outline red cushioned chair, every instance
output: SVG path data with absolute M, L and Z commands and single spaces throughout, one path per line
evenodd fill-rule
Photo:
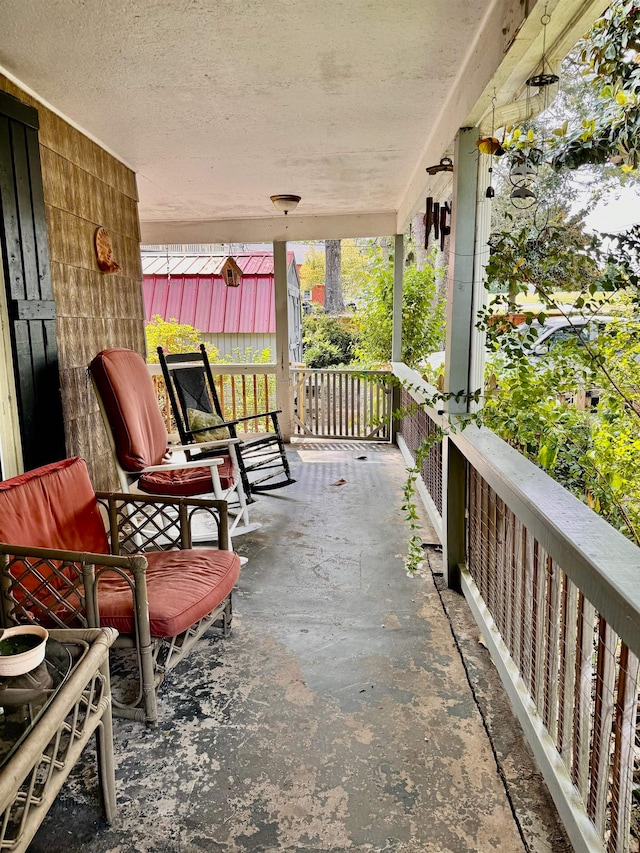
M 225 452 L 224 456 L 208 458 L 204 461 L 168 461 L 168 455 L 189 449 L 182 446 L 168 448 L 168 434 L 158 404 L 152 380 L 144 361 L 138 353 L 124 348 L 102 350 L 92 361 L 89 368 L 109 438 L 122 490 L 138 489 L 149 494 L 175 496 L 213 495 L 218 499 L 233 502 L 229 509 L 230 535 L 249 532 L 258 528 L 260 524 L 249 524 L 249 512 L 238 466 L 235 448 L 237 440 L 232 438 L 204 443 L 201 447 L 210 451 L 216 447 Z M 209 538 L 206 533 L 201 538 Z
M 114 627 L 121 633 L 115 644 L 135 649 L 139 676 L 138 694 L 127 701 L 114 699 L 114 713 L 151 724 L 158 722 L 156 690 L 165 671 L 176 665 L 206 630 L 216 623 L 226 636 L 232 619 L 231 595 L 239 574 L 240 558 L 228 549 L 227 508 L 225 501 L 94 492 L 84 459 L 71 458 L 39 468 L 0 483 L 0 576 L 3 626 L 33 621 L 53 628 Z M 217 527 L 219 549 L 192 550 L 190 522 L 195 512 L 208 512 Z M 158 541 L 171 550 L 156 550 Z M 109 519 L 107 532 L 103 518 Z

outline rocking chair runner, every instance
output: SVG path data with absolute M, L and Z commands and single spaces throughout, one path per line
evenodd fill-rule
M 270 418 L 273 431 L 260 436 L 241 440 L 236 446 L 236 450 L 241 477 L 246 495 L 250 500 L 253 494 L 280 488 L 296 481 L 292 478 L 278 419 L 279 410 L 267 411 L 226 421 L 221 406 L 205 347 L 202 343 L 197 353 L 165 354 L 160 346 L 157 350 L 172 409 L 182 444 L 192 446 L 198 453 L 190 452 L 189 458 L 202 458 L 207 452 L 197 443 L 210 437 L 226 435 L 237 440 L 237 425 L 262 418 Z

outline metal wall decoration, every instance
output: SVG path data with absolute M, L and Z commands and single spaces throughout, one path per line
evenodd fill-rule
M 434 202 L 433 197 L 427 197 L 424 220 L 425 230 L 424 247 L 426 251 L 429 247 L 430 238 L 432 230 L 436 241 L 440 240 L 440 250 L 444 252 L 445 238 L 451 233 L 451 215 L 452 209 L 450 203 L 446 201 L 442 203 Z
M 426 168 L 427 173 L 432 176 L 441 172 L 452 172 L 454 168 L 452 159 L 449 157 L 443 157 L 438 164 Z

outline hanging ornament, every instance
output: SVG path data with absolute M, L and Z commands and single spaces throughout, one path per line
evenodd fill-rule
M 489 153 L 490 157 L 489 174 L 489 184 L 486 189 L 485 196 L 488 200 L 495 197 L 495 190 L 492 185 L 494 156 L 498 155 L 498 151 L 504 154 L 504 150 L 494 135 L 495 129 L 495 114 L 496 98 L 494 93 L 492 100 L 492 113 L 491 136 L 489 140 L 479 140 L 478 147 L 481 153 Z
M 527 209 L 537 204 L 538 198 L 531 186 L 537 176 L 538 167 L 544 162 L 544 149 L 533 145 L 516 153 L 509 174 L 509 179 L 514 188 L 511 192 L 510 199 L 513 205 L 518 209 Z M 531 89 L 535 88 L 544 91 L 542 112 L 548 108 L 548 88 L 559 81 L 559 77 L 551 71 L 546 55 L 546 29 L 551 19 L 545 6 L 544 12 L 540 20 L 543 30 L 543 39 L 541 60 L 535 72 L 526 82 L 528 88 L 527 93 L 527 116 L 531 114 L 529 95 Z
M 541 61 L 535 74 L 528 78 L 526 82 L 527 86 L 540 89 L 546 89 L 559 81 L 559 76 L 553 72 L 546 58 L 546 28 L 552 17 L 547 12 L 547 7 L 545 4 L 545 9 L 540 21 L 543 27 L 543 44 Z M 546 93 L 545 97 L 544 110 L 548 105 L 546 102 Z
M 537 167 L 524 152 L 520 152 L 512 164 L 509 174 L 509 180 L 513 187 L 510 198 L 514 206 L 519 209 L 525 209 L 531 207 L 537 199 L 536 195 L 531 187 L 537 175 Z
M 512 191 L 510 195 L 510 200 L 514 207 L 521 210 L 530 208 L 537 202 L 537 195 L 529 188 L 525 186 L 516 186 Z

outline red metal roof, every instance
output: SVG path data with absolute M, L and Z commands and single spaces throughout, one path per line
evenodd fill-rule
M 227 256 L 181 255 L 142 255 L 144 303 L 147 323 L 155 315 L 193 326 L 205 333 L 275 333 L 274 278 L 273 255 L 267 251 L 232 255 L 244 274 L 238 287 L 227 287 L 220 273 Z M 287 252 L 287 267 L 296 262 L 293 252 Z

